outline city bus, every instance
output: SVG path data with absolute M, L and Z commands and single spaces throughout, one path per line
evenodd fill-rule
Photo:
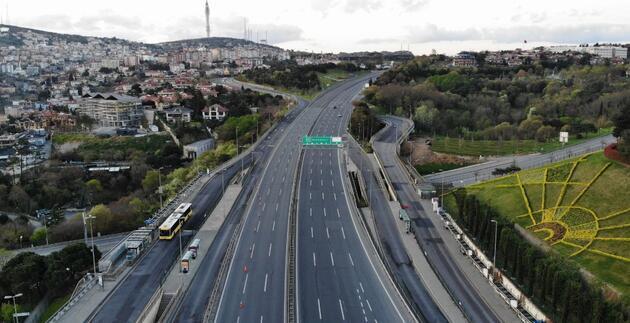
M 160 232 L 159 239 L 164 240 L 171 240 L 177 233 L 181 228 L 184 222 L 181 217 L 181 214 L 173 213 L 165 220 L 159 228 Z
M 192 204 L 190 203 L 182 203 L 177 207 L 173 213 L 176 214 L 180 214 L 183 222 L 186 222 L 189 218 L 192 213 Z

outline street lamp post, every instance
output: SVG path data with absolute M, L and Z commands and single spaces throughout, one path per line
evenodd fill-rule
M 496 220 L 491 220 L 491 222 L 495 224 L 494 244 L 493 262 L 493 266 L 496 267 L 496 253 L 497 241 L 498 223 Z
M 162 209 L 163 207 L 163 202 L 162 191 L 163 191 L 161 183 L 161 172 L 163 168 L 164 167 L 160 167 L 158 170 L 158 178 L 159 186 L 158 190 L 160 201 L 160 205 Z
M 4 296 L 4 298 L 5 300 L 12 299 L 13 303 L 14 310 L 13 315 L 14 321 L 17 323 L 18 321 L 17 311 L 16 298 L 23 296 L 22 292 L 14 295 L 10 295 Z
M 22 249 L 23 245 L 22 243 L 23 239 L 23 235 L 20 235 L 19 239 L 20 241 L 20 249 Z
M 96 264 L 95 257 L 94 236 L 93 238 L 93 222 L 96 218 L 95 216 L 91 215 L 91 214 L 86 217 L 84 212 L 83 218 L 84 216 L 84 226 L 88 220 L 93 220 L 90 223 L 91 244 L 91 248 L 93 264 L 94 278 L 98 277 L 97 276 Z
M 441 178 L 441 183 L 440 200 L 440 204 L 443 209 L 444 207 L 443 201 L 444 193 L 444 174 Z M 443 170 L 444 169 L 439 169 L 439 172 L 442 172 Z

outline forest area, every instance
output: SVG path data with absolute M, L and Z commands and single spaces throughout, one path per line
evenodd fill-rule
M 578 139 L 588 134 L 612 127 L 614 118 L 620 114 L 622 108 L 630 104 L 630 83 L 627 75 L 628 65 L 591 65 L 586 61 L 568 59 L 564 62 L 548 59 L 541 53 L 541 59 L 533 63 L 516 67 L 502 66 L 487 66 L 483 64 L 476 68 L 450 68 L 448 58 L 439 55 L 418 57 L 384 73 L 365 92 L 365 101 L 378 108 L 380 113 L 389 113 L 411 118 L 421 133 L 432 136 L 447 136 L 475 140 L 497 140 L 532 139 L 543 142 L 556 138 L 559 131 L 567 131 Z

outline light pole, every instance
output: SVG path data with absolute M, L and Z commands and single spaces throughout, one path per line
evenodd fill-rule
M 93 264 L 94 278 L 98 277 L 97 276 L 96 264 L 95 257 L 94 241 L 93 232 L 93 221 L 90 222 L 91 243 L 91 248 Z M 88 220 L 95 220 L 96 218 L 95 216 L 91 215 L 91 214 L 86 217 L 84 212 L 83 218 L 84 222 L 84 226 Z
M 13 317 L 15 322 L 18 322 L 17 309 L 16 301 L 15 299 L 24 295 L 21 293 L 19 293 L 14 295 L 10 295 L 4 296 L 4 298 L 5 300 L 12 299 L 14 308 Z
M 495 225 L 494 243 L 493 263 L 493 267 L 496 267 L 496 252 L 497 240 L 498 222 L 495 220 L 491 220 Z
M 20 242 L 20 249 L 22 249 L 23 234 L 22 236 L 21 234 L 19 238 Z
M 158 192 L 160 200 L 160 204 L 162 210 L 163 207 L 163 202 L 162 191 L 163 191 L 161 183 L 161 170 L 164 168 L 162 167 L 161 166 L 158 170 L 158 179 L 159 185 Z
M 441 179 L 441 183 L 440 200 L 440 204 L 443 209 L 444 207 L 443 201 L 444 193 L 444 176 L 442 176 Z M 442 172 L 443 170 L 444 169 L 439 169 L 439 172 Z

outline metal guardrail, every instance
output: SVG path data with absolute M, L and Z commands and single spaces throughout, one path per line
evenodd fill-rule
M 71 296 L 66 303 L 51 316 L 46 322 L 57 322 L 70 309 L 96 284 L 97 280 L 90 272 L 79 281 L 75 287 Z

